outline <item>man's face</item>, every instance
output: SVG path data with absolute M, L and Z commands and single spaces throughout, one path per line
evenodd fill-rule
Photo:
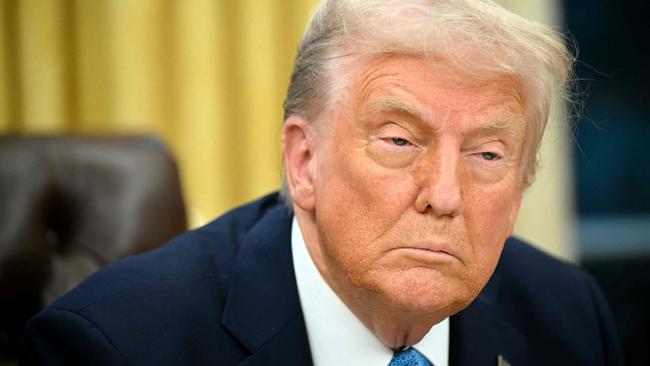
M 431 313 L 447 316 L 460 311 L 472 301 L 493 273 L 505 240 L 511 233 L 519 205 L 522 190 L 519 167 L 525 129 L 523 99 L 516 82 L 506 77 L 477 81 L 462 75 L 443 62 L 432 66 L 415 57 L 387 56 L 364 62 L 349 82 L 347 92 L 329 120 L 323 121 L 318 148 L 314 155 L 314 215 L 319 240 L 317 248 L 309 248 L 317 266 L 328 282 L 341 297 L 361 299 L 371 308 L 377 306 L 402 312 Z

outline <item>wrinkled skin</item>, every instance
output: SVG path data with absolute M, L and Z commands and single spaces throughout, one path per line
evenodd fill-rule
M 417 343 L 434 324 L 466 307 L 478 294 L 494 271 L 506 238 L 511 234 L 519 207 L 523 187 L 520 172 L 521 153 L 525 130 L 524 98 L 518 83 L 506 76 L 478 79 L 464 75 L 443 62 L 431 65 L 416 57 L 390 55 L 356 62 L 342 97 L 325 119 L 316 123 L 294 116 L 286 120 L 283 132 L 283 147 L 287 179 L 296 212 L 309 253 L 326 282 L 367 327 L 388 347 L 396 348 Z

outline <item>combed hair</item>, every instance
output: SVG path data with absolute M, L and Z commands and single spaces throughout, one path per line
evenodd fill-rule
M 568 49 L 561 34 L 542 24 L 525 19 L 506 10 L 491 0 L 323 0 L 316 9 L 300 43 L 284 107 L 284 119 L 296 115 L 313 122 L 326 120 L 334 105 L 339 102 L 340 88 L 344 88 L 345 63 L 349 58 L 388 54 L 411 55 L 421 57 L 433 65 L 440 59 L 452 64 L 462 73 L 479 78 L 505 75 L 513 77 L 522 85 L 526 106 L 527 124 L 522 157 L 521 177 L 526 187 L 533 182 L 541 139 L 551 111 L 551 102 L 556 98 L 570 100 L 569 85 L 574 57 Z M 286 199 L 290 199 L 284 183 L 283 193 Z

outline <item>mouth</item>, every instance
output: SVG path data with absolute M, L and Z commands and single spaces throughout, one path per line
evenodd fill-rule
M 422 242 L 409 243 L 394 249 L 401 251 L 402 253 L 415 258 L 428 261 L 446 261 L 454 259 L 459 259 L 455 252 L 449 244 L 443 242 L 421 241 Z

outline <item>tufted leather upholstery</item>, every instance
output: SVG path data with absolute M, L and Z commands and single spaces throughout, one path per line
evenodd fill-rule
M 80 282 L 84 278 L 104 265 L 119 258 L 156 247 L 186 229 L 186 219 L 176 167 L 172 158 L 159 141 L 146 136 L 107 137 L 55 136 L 28 137 L 6 136 L 0 138 L 0 364 L 14 359 L 21 330 L 25 322 L 47 304 Z

